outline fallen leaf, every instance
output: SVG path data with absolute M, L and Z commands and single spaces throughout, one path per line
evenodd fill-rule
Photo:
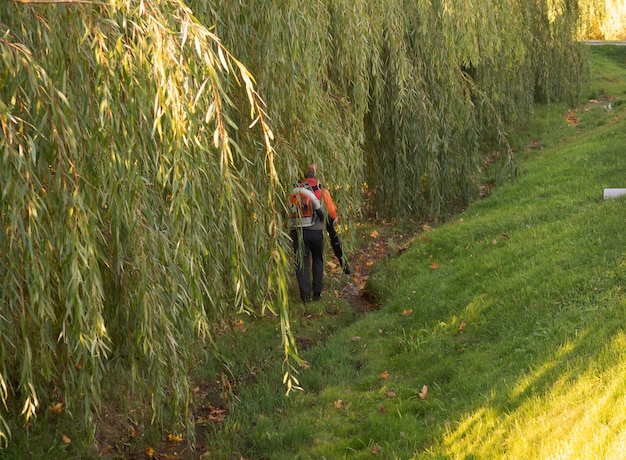
M 184 441 L 182 440 L 184 439 L 180 436 L 176 436 L 171 434 L 168 434 L 167 439 L 168 442 L 177 443 Z
M 388 371 L 383 371 L 385 372 L 380 373 L 380 377 L 384 379 L 388 379 L 390 374 L 389 375 Z
M 149 447 L 145 449 L 145 453 L 148 458 L 154 458 L 154 456 L 156 453 L 155 449 L 150 447 Z
M 580 122 L 580 118 L 579 118 L 574 115 L 578 111 L 575 109 L 567 113 L 565 117 L 566 120 L 569 125 L 575 125 L 579 123 Z
M 402 316 L 408 316 L 412 315 L 413 311 L 412 309 L 405 309 L 404 311 L 403 309 Z
M 439 268 L 439 264 L 435 262 L 433 263 L 428 267 L 431 268 L 433 270 L 435 270 Z
M 463 322 L 462 320 L 458 327 L 458 331 L 460 332 L 465 329 L 466 325 L 466 323 L 463 319 Z
M 357 342 L 361 341 L 361 337 L 359 336 L 355 336 L 350 339 L 353 342 Z
M 386 394 L 388 397 L 392 397 L 392 398 L 397 396 L 396 392 L 392 390 L 391 390 L 386 393 Z
M 370 234 L 371 237 L 375 239 L 378 238 L 379 234 L 376 230 L 373 230 Z
M 424 400 L 427 396 L 428 392 L 428 388 L 427 385 L 424 385 L 419 395 L 422 400 Z
M 371 452 L 375 455 L 380 453 L 380 451 L 378 447 L 377 446 L 373 446 Z
M 540 142 L 536 141 L 531 141 L 528 146 L 529 148 L 534 149 L 539 149 L 541 146 Z
M 62 436 L 62 442 L 65 444 L 69 444 L 71 443 L 71 439 L 67 436 L 64 433 Z
M 59 403 L 53 404 L 53 405 L 48 407 L 48 411 L 52 413 L 59 414 L 63 411 L 63 403 L 57 402 Z
M 425 224 L 425 225 L 422 226 L 422 230 L 425 232 L 428 232 L 432 230 L 434 228 L 430 226 Z
M 340 399 L 333 402 L 333 404 L 334 408 L 339 409 L 343 407 L 343 400 Z
M 227 411 L 223 409 L 217 409 L 213 407 L 210 407 L 210 412 L 207 418 L 211 421 L 215 423 L 220 423 L 224 421 L 226 417 L 227 413 Z

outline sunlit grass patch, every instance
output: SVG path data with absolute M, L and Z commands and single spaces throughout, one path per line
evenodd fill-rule
M 501 411 L 497 404 L 488 404 L 469 414 L 454 427 L 450 428 L 443 441 L 444 447 L 450 458 L 466 458 L 471 455 L 481 458 L 622 458 L 626 454 L 623 435 L 626 428 L 626 417 L 621 409 L 625 400 L 626 366 L 624 362 L 625 335 L 621 333 L 607 346 L 604 358 L 610 361 L 599 366 L 591 359 L 580 358 L 562 368 L 558 363 L 574 350 L 571 346 L 564 346 L 553 360 L 532 371 L 511 390 L 510 399 L 523 401 L 515 410 Z M 532 388 L 537 382 L 543 380 L 546 373 L 554 373 L 554 382 L 541 393 L 535 394 Z

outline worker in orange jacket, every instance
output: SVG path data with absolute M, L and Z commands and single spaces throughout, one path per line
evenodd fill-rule
M 332 199 L 328 190 L 321 185 L 317 180 L 316 173 L 316 165 L 310 164 L 304 179 L 304 182 L 308 183 L 318 199 L 325 207 L 327 212 L 326 229 L 329 236 L 332 249 L 340 264 L 345 274 L 351 274 L 350 269 L 343 251 L 341 242 L 336 230 L 335 226 L 337 222 L 337 211 Z
M 300 217 L 291 222 L 291 237 L 294 244 L 296 276 L 298 281 L 301 299 L 305 303 L 311 301 L 311 294 L 314 301 L 320 300 L 323 288 L 324 263 L 323 259 L 324 237 L 323 230 L 326 226 L 333 250 L 346 274 L 351 274 L 344 255 L 340 241 L 334 226 L 337 219 L 337 212 L 329 192 L 317 182 L 315 165 L 310 165 L 304 179 L 299 184 L 295 186 L 293 192 L 305 195 L 310 195 L 310 204 L 316 213 L 310 217 L 311 221 L 304 225 L 300 225 L 304 222 Z

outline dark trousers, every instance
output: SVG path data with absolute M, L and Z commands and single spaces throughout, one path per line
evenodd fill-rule
M 306 228 L 301 231 L 297 230 L 292 231 L 292 239 L 294 243 L 295 261 L 296 274 L 302 299 L 307 301 L 310 296 L 312 290 L 314 294 L 321 294 L 323 287 L 323 276 L 324 264 L 323 259 L 324 235 L 322 230 L 311 230 Z M 313 280 L 311 284 L 311 275 L 310 268 L 312 265 L 312 276 Z

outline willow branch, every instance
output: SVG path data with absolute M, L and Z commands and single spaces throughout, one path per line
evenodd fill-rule
M 29 4 L 84 4 L 99 5 L 103 5 L 106 3 L 101 2 L 85 0 L 9 0 L 14 3 Z

